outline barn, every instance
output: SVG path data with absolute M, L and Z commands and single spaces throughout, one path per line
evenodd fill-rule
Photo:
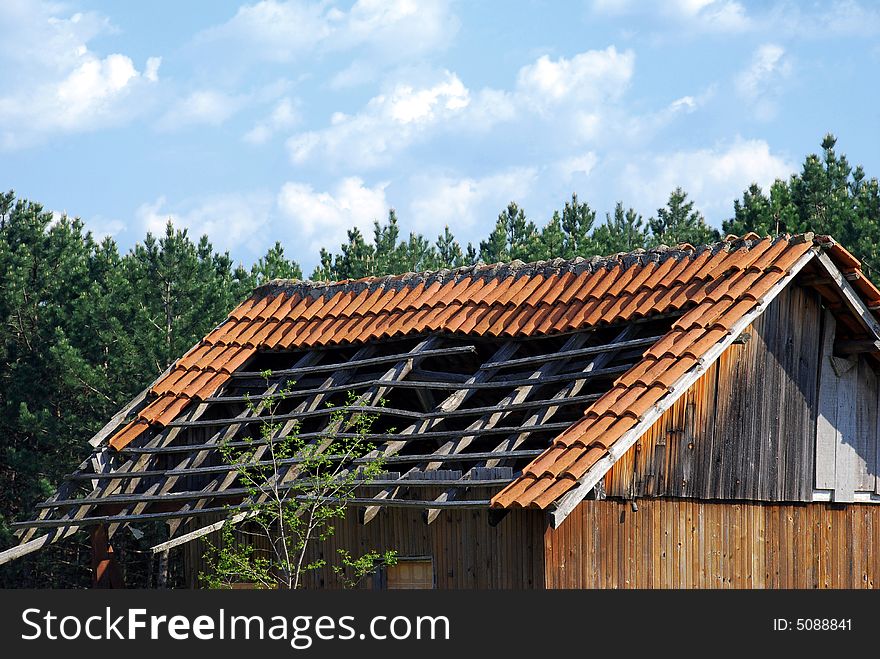
M 120 582 L 109 543 L 124 525 L 158 521 L 167 525 L 168 539 L 154 549 L 183 553 L 188 585 L 196 586 L 205 541 L 232 513 L 245 516 L 254 499 L 237 481 L 238 472 L 218 457 L 218 444 L 252 436 L 261 412 L 247 403 L 285 385 L 290 392 L 279 415 L 282 434 L 296 426 L 302 437 L 319 441 L 334 409 L 376 413 L 371 435 L 385 471 L 360 485 L 334 535 L 313 549 L 318 554 L 371 547 L 396 549 L 401 560 L 369 581 L 372 588 L 871 588 L 880 574 L 880 456 L 878 449 L 878 364 L 880 360 L 880 293 L 848 250 L 826 235 L 746 236 L 703 246 L 681 245 L 587 259 L 501 264 L 328 283 L 276 280 L 262 286 L 89 440 L 94 451 L 27 520 L 16 524 L 21 543 L 0 553 L 3 564 L 87 528 L 92 531 L 97 582 Z M 311 574 L 310 587 L 335 587 L 328 569 Z M 293 464 L 282 479 L 297 477 Z

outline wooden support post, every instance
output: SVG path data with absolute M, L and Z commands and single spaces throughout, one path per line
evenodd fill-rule
M 91 532 L 92 564 L 92 588 L 124 588 L 122 569 L 117 560 L 112 547 L 109 543 L 109 539 L 106 526 L 102 524 L 92 527 Z

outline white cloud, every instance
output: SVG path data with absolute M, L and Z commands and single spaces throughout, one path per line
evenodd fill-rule
M 95 13 L 80 13 L 64 16 L 60 5 L 11 1 L 0 6 L 0 71 L 6 80 L 0 96 L 0 148 L 11 149 L 26 147 L 41 142 L 52 134 L 80 132 L 121 124 L 142 112 L 147 102 L 149 89 L 157 82 L 160 58 L 148 58 L 141 73 L 131 58 L 119 52 L 102 57 L 89 50 L 87 41 L 114 30 L 108 20 Z
M 684 26 L 694 31 L 731 33 L 744 31 L 753 28 L 755 23 L 748 15 L 744 6 L 736 0 L 669 0 L 659 3 L 646 3 L 633 0 L 592 0 L 592 8 L 595 13 L 616 16 L 634 13 L 653 14 Z
M 375 67 L 368 63 L 362 60 L 355 60 L 348 66 L 335 74 L 328 83 L 329 88 L 335 90 L 341 90 L 355 87 L 372 82 L 376 79 L 377 71 Z
M 136 211 L 135 215 L 142 228 L 157 235 L 163 235 L 169 218 L 177 228 L 188 228 L 191 238 L 197 240 L 204 234 L 208 235 L 216 249 L 233 251 L 239 254 L 244 252 L 253 257 L 257 256 L 268 241 L 267 236 L 273 210 L 272 196 L 264 193 L 229 193 L 187 201 L 176 208 L 170 207 L 165 197 L 161 196 L 152 202 L 142 204 Z
M 566 184 L 570 183 L 577 177 L 587 177 L 591 174 L 598 163 L 599 159 L 595 152 L 590 151 L 583 154 L 565 158 L 557 163 L 556 168 L 559 176 Z
M 257 122 L 243 137 L 244 141 L 254 144 L 264 144 L 278 132 L 290 129 L 299 122 L 299 117 L 296 103 L 289 98 L 285 97 L 278 101 L 269 116 Z
M 234 51 L 238 57 L 255 57 L 266 60 L 285 63 L 295 61 L 314 51 L 325 52 L 362 48 L 383 61 L 407 61 L 412 57 L 447 45 L 458 30 L 459 21 L 452 13 L 448 0 L 357 0 L 347 12 L 327 2 L 309 3 L 302 0 L 264 0 L 257 3 L 240 7 L 235 16 L 225 23 L 206 30 L 197 38 L 201 43 L 220 44 L 226 50 L 230 43 L 239 45 Z
M 499 209 L 504 208 L 511 200 L 522 201 L 537 183 L 538 171 L 533 167 L 514 168 L 480 178 L 418 175 L 409 182 L 414 196 L 409 206 L 409 215 L 413 229 L 431 238 L 442 232 L 444 225 L 448 225 L 461 243 L 482 239 L 489 232 Z
M 569 59 L 562 57 L 555 61 L 544 55 L 532 64 L 522 67 L 517 75 L 517 93 L 524 101 L 540 111 L 564 103 L 583 103 L 596 105 L 606 101 L 619 99 L 627 89 L 633 73 L 635 58 L 633 51 L 618 52 L 613 45 L 603 50 L 593 50 L 580 53 Z
M 748 67 L 738 75 L 735 82 L 736 90 L 741 97 L 753 106 L 756 116 L 760 119 L 766 120 L 772 118 L 776 112 L 776 106 L 775 99 L 779 96 L 781 82 L 790 75 L 792 67 L 790 59 L 786 54 L 784 48 L 775 44 L 766 44 L 761 46 L 756 50 Z
M 444 130 L 455 130 L 461 133 L 486 132 L 499 123 L 530 117 L 539 117 L 553 126 L 566 125 L 577 139 L 593 139 L 600 133 L 615 103 L 621 99 L 632 77 L 635 57 L 631 51 L 619 52 L 613 46 L 603 50 L 595 50 L 577 54 L 570 59 L 542 56 L 519 70 L 515 87 L 510 91 L 487 88 L 472 93 L 455 73 L 445 71 L 420 84 L 398 82 L 373 98 L 356 114 L 335 113 L 326 128 L 299 133 L 291 137 L 287 144 L 291 159 L 296 165 L 315 160 L 331 166 L 343 164 L 360 168 L 383 166 L 405 149 Z
M 741 3 L 733 0 L 676 0 L 667 4 L 669 9 L 678 13 L 681 17 L 704 30 L 730 33 L 742 31 L 752 28 L 751 21 Z
M 318 192 L 309 183 L 289 182 L 284 184 L 277 197 L 277 208 L 286 221 L 283 232 L 299 246 L 299 252 L 314 256 L 322 246 L 335 251 L 346 239 L 346 231 L 355 226 L 367 235 L 371 235 L 374 220 L 383 221 L 390 205 L 387 200 L 385 190 L 389 183 L 380 183 L 370 188 L 359 177 L 348 177 L 338 182 L 331 191 Z
M 748 11 L 744 3 L 734 0 L 669 0 L 665 2 L 645 2 L 637 0 L 593 0 L 590 5 L 594 13 L 614 17 L 638 14 L 661 20 L 693 33 L 723 34 L 760 33 L 777 38 L 781 35 L 815 39 L 844 36 L 859 37 L 876 36 L 880 31 L 880 9 L 873 5 L 855 0 L 823 0 L 807 3 L 786 2 L 768 3 L 754 3 Z M 671 38 L 680 38 L 679 31 Z
M 730 214 L 733 202 L 753 181 L 766 189 L 777 178 L 786 178 L 798 168 L 794 163 L 782 156 L 772 153 L 766 140 L 744 140 L 739 138 L 732 143 L 705 149 L 629 157 L 629 164 L 624 166 L 620 180 L 620 188 L 627 203 L 652 213 L 667 202 L 669 192 L 680 185 L 712 222 L 718 223 Z
M 200 89 L 192 92 L 172 105 L 158 120 L 156 125 L 159 130 L 172 131 L 195 125 L 219 126 L 240 110 L 246 102 L 246 95 L 230 95 L 218 90 L 208 89 Z
M 335 113 L 331 118 L 330 125 L 322 130 L 305 132 L 291 137 L 287 144 L 292 162 L 300 164 L 317 157 L 326 163 L 343 163 L 360 167 L 371 167 L 386 163 L 396 154 L 428 132 L 430 128 L 443 124 L 464 111 L 471 102 L 469 91 L 457 76 L 447 71 L 433 85 L 417 88 L 408 84 L 399 83 L 386 92 L 373 97 L 362 111 L 354 115 Z

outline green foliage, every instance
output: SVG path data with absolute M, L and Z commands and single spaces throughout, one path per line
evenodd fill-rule
M 380 474 L 384 468 L 382 456 L 369 441 L 369 432 L 378 415 L 347 411 L 347 407 L 361 404 L 362 398 L 350 392 L 346 406 L 332 410 L 325 434 L 317 440 L 309 441 L 300 437 L 296 423 L 289 428 L 276 419 L 279 407 L 289 395 L 289 389 L 276 390 L 270 385 L 271 371 L 263 372 L 268 392 L 258 401 L 248 400 L 247 405 L 252 414 L 262 418 L 258 436 L 220 444 L 219 450 L 225 462 L 236 467 L 239 486 L 246 489 L 247 513 L 236 518 L 239 509 L 231 509 L 227 524 L 222 528 L 220 543 L 210 544 L 205 556 L 210 570 L 199 576 L 205 587 L 228 588 L 239 582 L 254 584 L 259 588 L 300 588 L 306 573 L 326 566 L 326 559 L 313 557 L 309 549 L 333 535 L 335 521 L 344 518 L 347 504 L 355 495 L 356 488 Z M 396 563 L 396 553 L 370 551 L 361 556 L 352 556 L 348 551 L 339 551 L 340 562 L 331 566 L 344 585 L 352 587 L 383 564 Z M 235 521 L 244 517 L 248 542 L 239 542 Z
M 612 254 L 620 252 L 628 252 L 644 247 L 647 241 L 647 233 L 641 216 L 632 208 L 624 210 L 623 202 L 617 202 L 613 215 L 606 213 L 606 221 L 594 231 L 593 237 L 598 254 Z
M 252 267 L 250 272 L 251 286 L 258 286 L 274 279 L 302 279 L 302 272 L 298 263 L 287 259 L 284 255 L 284 249 L 280 242 L 276 242 L 273 247 L 268 250 L 265 256 L 261 257 Z M 242 276 L 236 272 L 236 277 Z
M 498 217 L 495 228 L 487 240 L 480 243 L 480 260 L 487 263 L 505 262 L 515 260 L 528 260 L 538 243 L 539 237 L 535 224 L 526 218 L 524 210 L 514 202 L 510 202 L 505 210 Z
M 723 222 L 724 232 L 741 234 L 750 230 L 760 234 L 797 233 L 809 231 L 831 235 L 864 262 L 870 273 L 876 277 L 875 269 L 880 263 L 880 189 L 876 176 L 868 179 L 860 166 L 853 168 L 845 157 L 835 152 L 836 138 L 829 134 L 823 138 L 821 155 L 811 154 L 806 158 L 800 173 L 792 175 L 787 181 L 776 180 L 766 195 L 757 185 L 751 185 L 735 203 L 733 217 Z
M 716 241 L 720 238 L 718 231 L 709 227 L 703 215 L 694 208 L 694 202 L 688 199 L 687 193 L 678 186 L 671 194 L 665 207 L 659 208 L 656 216 L 649 219 L 648 223 L 651 233 L 650 243 L 655 245 L 660 244 L 674 245 L 682 243 L 688 243 L 695 246 Z

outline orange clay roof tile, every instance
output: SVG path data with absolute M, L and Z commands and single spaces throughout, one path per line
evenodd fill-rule
M 842 245 L 836 242 L 831 244 L 829 251 L 829 255 L 839 267 L 844 270 L 852 268 L 861 268 L 861 262 L 854 256 Z
M 569 323 L 566 329 L 573 330 L 580 326 L 595 326 L 603 322 L 608 322 L 611 308 L 612 310 L 617 301 L 613 298 L 607 298 L 596 301 L 597 303 L 588 310 L 585 306 L 583 312 L 582 319 L 580 324 Z
M 518 502 L 522 499 L 528 501 L 531 499 L 525 499 L 524 494 L 531 486 L 536 479 L 532 475 L 524 474 L 523 476 L 516 480 L 501 492 L 494 497 L 491 506 L 499 508 L 506 508 L 514 505 L 519 506 Z
M 272 313 L 273 318 L 280 321 L 288 318 L 295 307 L 301 299 L 301 296 L 297 293 L 290 295 L 282 295 L 281 298 L 282 302 L 278 306 Z
M 593 406 L 590 411 L 600 415 L 607 412 L 615 416 L 620 416 L 625 413 L 631 404 L 647 391 L 648 387 L 640 382 L 638 382 L 629 387 L 616 386 L 612 391 L 616 391 L 620 393 L 611 400 L 609 396 L 609 402 L 601 406 L 597 405 Z
M 590 286 L 590 281 L 593 275 L 589 270 L 585 270 L 578 275 L 563 288 L 562 286 L 554 298 L 556 304 L 567 304 L 579 294 L 582 289 Z
M 533 505 L 541 509 L 545 509 L 559 497 L 576 484 L 576 479 L 570 479 L 566 478 L 567 474 L 563 474 L 560 478 L 554 481 L 551 486 L 546 489 L 543 493 L 533 499 Z
M 151 402 L 138 413 L 138 418 L 142 419 L 150 423 L 155 422 L 172 404 L 176 400 L 178 400 L 174 394 L 165 394 Z M 196 371 L 196 375 L 200 374 Z
M 551 462 L 547 462 L 540 471 L 536 470 L 530 470 L 530 472 L 539 478 L 547 476 L 555 478 L 559 476 L 567 470 L 583 453 L 586 449 L 579 446 L 554 448 L 562 448 L 562 451 L 556 454 L 555 459 Z
M 553 308 L 542 303 L 541 305 L 537 306 L 531 314 L 524 313 L 525 319 L 520 327 L 519 332 L 524 335 L 532 335 L 538 333 L 538 328 L 545 323 L 548 316 L 553 312 Z
M 597 445 L 583 450 L 577 460 L 569 466 L 565 473 L 575 481 L 583 476 L 587 470 L 607 453 L 606 449 Z M 568 483 L 569 488 L 575 483 Z
M 617 417 L 607 414 L 597 419 L 585 418 L 583 424 L 578 427 L 579 432 L 577 436 L 567 436 L 564 438 L 560 437 L 557 441 L 563 443 L 567 446 L 571 446 L 577 443 L 587 446 L 602 436 L 608 428 L 612 426 L 618 419 Z
M 613 445 L 622 435 L 637 424 L 637 420 L 628 416 L 623 417 L 609 417 L 612 421 L 602 433 L 590 433 L 584 438 L 584 442 L 589 435 L 590 440 L 587 446 L 601 446 L 607 449 Z
M 124 448 L 150 428 L 148 422 L 139 418 L 137 418 L 127 424 L 112 437 L 109 442 L 111 447 L 118 450 Z
M 189 405 L 190 401 L 185 398 L 175 398 L 168 407 L 166 407 L 162 413 L 154 419 L 154 422 L 162 426 L 166 425 L 172 421 Z
M 720 316 L 712 323 L 711 328 L 729 331 L 737 320 L 738 320 L 756 306 L 756 301 L 749 299 L 744 299 L 733 304 Z
M 523 473 L 528 473 L 538 477 L 544 474 L 545 470 L 563 458 L 572 448 L 558 444 L 552 445 L 537 458 L 528 465 Z
M 773 244 L 751 264 L 752 268 L 764 270 L 772 265 L 779 256 L 790 247 L 789 241 L 784 238 L 777 238 Z
M 728 334 L 728 330 L 723 328 L 716 328 L 705 330 L 697 327 L 696 331 L 700 335 L 688 344 L 684 344 L 684 347 L 679 350 L 682 355 L 688 355 L 696 359 L 701 358 L 706 352 L 710 348 L 716 344 Z
M 653 260 L 645 265 L 640 267 L 631 266 L 631 269 L 636 269 L 637 273 L 631 281 L 627 283 L 621 292 L 624 293 L 636 294 L 649 280 L 654 281 L 654 274 L 657 269 L 657 265 Z
M 283 307 L 288 298 L 289 297 L 281 293 L 271 297 L 269 304 L 265 307 L 260 314 L 260 317 L 264 319 L 273 318 L 278 310 Z
M 675 270 L 664 277 L 664 281 L 669 286 L 675 283 L 680 284 L 687 283 L 697 278 L 697 274 L 712 257 L 710 250 L 704 250 L 693 259 L 685 258 L 681 260 Z
M 594 273 L 590 279 L 587 286 L 577 293 L 576 299 L 586 300 L 589 299 L 601 299 L 611 287 L 623 274 L 621 265 L 615 265 L 610 268 L 601 269 Z
M 229 315 L 229 319 L 236 320 L 245 319 L 250 309 L 257 303 L 258 299 L 254 297 L 250 297 L 237 306 Z
M 182 380 L 191 371 L 181 368 L 175 368 L 164 378 L 153 386 L 151 390 L 153 393 L 160 396 L 166 393 L 175 391 L 178 382 Z
M 204 399 L 214 395 L 223 384 L 229 380 L 229 375 L 225 373 L 214 373 L 212 378 L 206 381 L 199 390 L 195 391 L 192 396 L 194 398 L 204 400 Z
M 269 306 L 273 299 L 273 296 L 269 295 L 270 296 L 265 296 L 255 302 L 253 306 L 242 319 L 253 320 L 264 318 L 262 315 L 263 311 Z
M 612 284 L 605 293 L 606 295 L 616 297 L 620 295 L 626 288 L 638 275 L 642 268 L 635 266 L 630 266 L 621 272 L 616 278 Z

